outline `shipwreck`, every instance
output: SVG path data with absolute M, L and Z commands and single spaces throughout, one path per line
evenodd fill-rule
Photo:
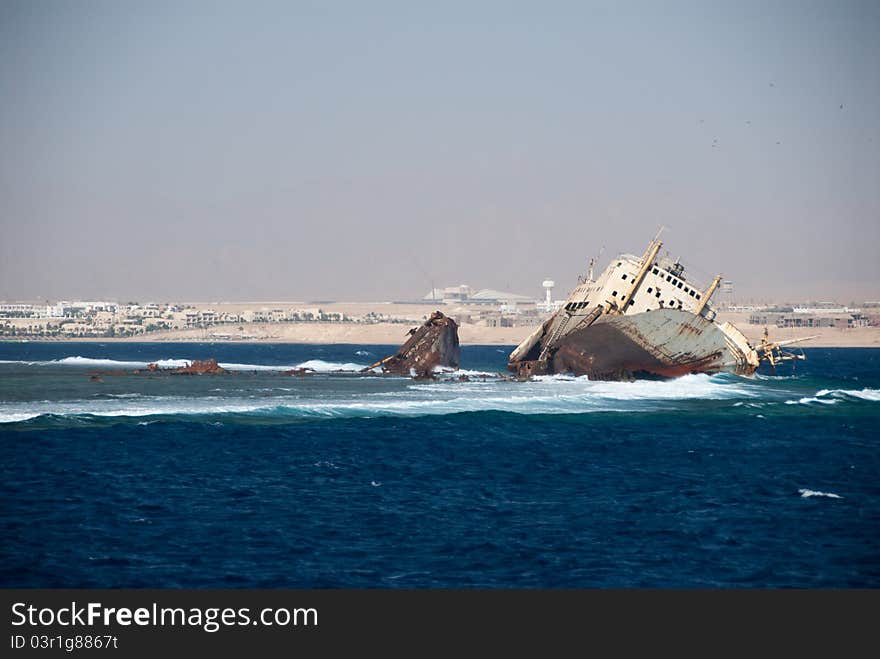
M 409 330 L 409 337 L 396 353 L 376 362 L 360 371 L 367 372 L 379 367 L 385 373 L 411 376 L 417 378 L 432 378 L 436 368 L 458 369 L 460 361 L 460 351 L 457 322 L 436 310 L 422 325 Z
M 215 358 L 201 360 L 193 360 L 182 366 L 164 367 L 157 363 L 149 363 L 146 368 L 141 369 L 127 370 L 116 369 L 112 370 L 90 371 L 90 380 L 97 382 L 102 381 L 100 376 L 137 375 L 223 375 L 231 373 L 219 365 Z
M 628 380 L 642 377 L 669 378 L 695 373 L 730 372 L 750 376 L 764 360 L 772 364 L 804 356 L 782 350 L 781 346 L 795 341 L 773 343 L 766 337 L 754 348 L 742 332 L 729 322 L 718 323 L 710 301 L 721 281 L 720 274 L 705 288 L 687 279 L 682 263 L 667 257 L 658 257 L 662 243 L 657 235 L 641 257 L 624 253 L 615 258 L 597 278 L 593 279 L 592 264 L 587 276 L 582 278 L 561 307 L 539 326 L 510 354 L 508 368 L 520 379 L 549 374 L 572 374 L 598 380 Z

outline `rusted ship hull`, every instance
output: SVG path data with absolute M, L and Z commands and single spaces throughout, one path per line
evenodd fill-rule
M 429 378 L 433 376 L 434 369 L 438 367 L 458 369 L 460 361 L 460 350 L 457 322 L 436 310 L 424 324 L 410 331 L 410 338 L 392 355 L 362 370 L 368 371 L 381 366 L 384 373 L 412 376 L 419 378 Z
M 598 380 L 615 380 L 651 377 L 671 378 L 693 373 L 731 372 L 750 375 L 755 369 L 755 363 L 719 326 L 703 317 L 689 312 L 670 309 L 661 309 L 649 312 L 625 315 L 601 315 L 585 327 L 568 333 L 555 345 L 547 346 L 549 322 L 542 328 L 543 332 L 529 349 L 518 356 L 514 352 L 508 368 L 522 378 L 542 374 L 566 373 Z

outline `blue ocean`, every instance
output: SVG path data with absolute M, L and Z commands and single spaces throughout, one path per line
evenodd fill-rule
M 668 381 L 600 382 L 557 376 L 519 383 L 490 376 L 504 370 L 511 347 L 464 346 L 463 373 L 441 373 L 435 382 L 360 373 L 359 369 L 394 351 L 393 346 L 196 343 L 1 343 L 0 356 L 0 587 L 506 588 L 625 588 L 880 587 L 880 349 L 805 349 L 806 360 L 747 377 L 694 375 Z M 152 361 L 168 367 L 211 356 L 232 372 L 225 375 L 177 376 L 141 374 L 90 376 L 90 372 L 142 368 Z M 305 377 L 284 373 L 298 366 L 316 371 Z

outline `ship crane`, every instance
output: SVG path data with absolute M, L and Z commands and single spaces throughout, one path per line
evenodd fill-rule
M 791 352 L 787 350 L 782 350 L 782 346 L 786 346 L 810 340 L 819 337 L 817 335 L 781 341 L 770 341 L 768 329 L 765 326 L 764 331 L 760 344 L 755 348 L 761 361 L 766 361 L 774 370 L 776 365 L 785 361 L 805 360 L 806 358 L 802 351 L 800 354 Z

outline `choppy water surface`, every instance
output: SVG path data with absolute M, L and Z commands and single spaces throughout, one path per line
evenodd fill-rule
M 359 373 L 360 368 L 389 353 L 390 347 L 220 344 L 0 343 L 0 530 L 0 586 L 483 587 L 629 587 L 880 586 L 880 349 L 806 349 L 807 362 L 751 377 L 694 375 L 670 381 L 592 382 L 582 378 L 548 377 L 524 383 L 488 377 L 504 370 L 509 347 L 464 347 L 462 358 L 470 382 L 442 373 L 436 383 Z M 154 361 L 169 366 L 212 356 L 233 373 L 223 376 L 106 375 L 94 383 L 90 371 L 141 368 Z M 303 365 L 319 372 L 307 377 L 289 376 L 283 371 Z

